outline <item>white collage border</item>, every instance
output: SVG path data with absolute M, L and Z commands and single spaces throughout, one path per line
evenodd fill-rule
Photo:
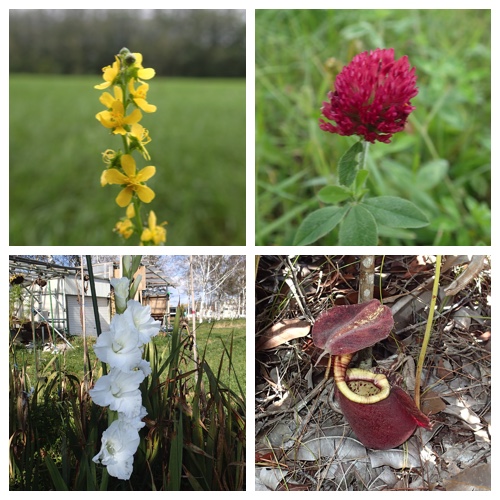
M 492 280 L 495 284 L 496 258 L 500 258 L 498 246 L 498 224 L 495 217 L 499 210 L 496 195 L 492 199 L 492 247 L 328 247 L 312 246 L 303 248 L 290 246 L 272 247 L 255 247 L 255 179 L 254 175 L 255 155 L 255 9 L 320 9 L 349 8 L 356 9 L 391 8 L 398 9 L 411 7 L 421 9 L 492 9 L 492 88 L 499 89 L 498 68 L 495 63 L 498 59 L 498 37 L 500 2 L 496 0 L 477 0 L 472 3 L 461 0 L 451 1 L 434 0 L 415 3 L 396 1 L 381 1 L 377 2 L 352 0 L 347 3 L 336 0 L 283 1 L 269 0 L 226 1 L 214 0 L 208 6 L 199 0 L 185 0 L 181 8 L 242 9 L 246 10 L 247 37 L 246 138 L 246 222 L 246 245 L 231 247 L 148 247 L 110 246 L 67 247 L 63 246 L 45 247 L 31 246 L 27 247 L 9 246 L 8 237 L 2 243 L 5 263 L 8 255 L 65 254 L 105 255 L 130 254 L 158 255 L 235 254 L 247 256 L 247 382 L 247 491 L 237 493 L 243 495 L 254 492 L 255 471 L 254 466 L 255 447 L 254 434 L 254 405 L 255 355 L 254 345 L 255 319 L 250 312 L 255 310 L 254 284 L 255 276 L 255 255 L 282 255 L 302 253 L 308 255 L 323 255 L 328 249 L 336 254 L 385 254 L 390 255 L 403 254 L 489 254 L 493 258 Z M 19 1 L 2 8 L 3 48 L 8 47 L 8 8 L 44 8 L 66 9 L 69 4 L 59 1 L 43 1 L 38 3 Z M 135 2 L 123 1 L 119 3 L 89 1 L 74 8 L 92 9 L 121 8 L 135 9 L 139 5 Z M 498 97 L 493 93 L 492 104 L 492 136 L 497 137 Z M 4 286 L 0 289 L 3 324 L 7 324 L 8 287 Z M 497 174 L 495 170 L 497 152 L 495 141 L 492 151 L 492 184 L 496 187 Z M 8 491 L 6 449 L 2 455 L 4 485 L 1 491 Z M 140 6 L 151 8 L 168 8 L 168 2 L 146 1 Z M 3 369 L 2 395 L 7 398 L 8 388 L 7 369 Z M 8 65 L 4 61 L 4 70 L 7 74 L 3 80 L 4 96 L 8 94 Z M 8 183 L 0 186 L 3 191 L 3 200 L 8 200 Z M 496 491 L 498 482 L 493 474 L 492 481 L 492 491 Z M 492 463 L 498 463 L 494 446 L 492 452 Z M 3 355 L 6 362 L 3 366 L 8 366 L 8 352 L 6 348 Z M 492 378 L 498 379 L 494 363 Z M 271 492 L 264 495 L 282 495 L 286 493 Z M 45 492 L 41 495 L 54 496 L 54 492 Z M 492 302 L 497 295 L 494 286 Z M 81 496 L 85 492 L 73 492 Z M 4 201 L 4 210 L 8 204 Z M 170 492 L 174 496 L 180 493 Z M 383 492 L 371 492 L 376 495 Z M 497 407 L 495 400 L 492 406 Z

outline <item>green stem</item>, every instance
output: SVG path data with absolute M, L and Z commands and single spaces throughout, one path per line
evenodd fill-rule
M 360 169 L 366 169 L 367 160 L 368 156 L 368 152 L 370 143 L 367 141 L 363 141 L 363 149 L 361 155 Z
M 415 385 L 415 403 L 418 409 L 420 407 L 420 393 L 421 375 L 425 358 L 427 347 L 430 339 L 435 307 L 438 293 L 441 263 L 441 255 L 436 255 L 436 268 L 432 295 L 425 333 L 417 365 Z
M 141 203 L 137 196 L 134 196 L 133 203 L 134 203 L 134 207 L 136 220 L 136 226 L 139 236 L 139 238 L 142 234 L 143 230 L 143 226 L 141 218 L 140 209 L 141 211 Z
M 123 135 L 121 136 L 123 141 L 124 149 L 125 154 L 129 154 L 129 147 L 127 142 L 126 137 L 127 136 Z

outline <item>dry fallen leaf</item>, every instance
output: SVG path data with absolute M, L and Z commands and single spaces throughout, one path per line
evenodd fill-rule
M 311 326 L 309 322 L 295 318 L 293 319 L 286 319 L 277 323 L 263 333 L 257 340 L 256 351 L 260 351 L 273 348 L 285 343 L 296 338 L 305 337 L 309 333 Z
M 367 461 L 366 448 L 356 440 L 348 437 L 334 436 L 327 437 L 315 438 L 305 442 L 302 442 L 298 448 L 292 451 L 294 460 L 315 461 L 322 457 L 334 457 L 340 460 L 354 460 Z
M 285 479 L 288 474 L 288 472 L 279 468 L 256 468 L 256 491 L 266 491 L 270 490 L 273 491 L 277 488 L 281 481 Z
M 491 464 L 481 464 L 463 471 L 444 482 L 444 485 L 447 491 L 491 491 Z
M 446 408 L 446 404 L 440 397 L 437 393 L 432 390 L 428 390 L 423 394 L 422 399 L 422 404 L 421 411 L 427 415 L 431 415 L 436 414 L 442 411 Z
M 464 289 L 479 273 L 484 267 L 485 263 L 485 255 L 473 255 L 471 259 L 467 268 L 458 278 L 446 287 L 444 289 L 445 295 L 449 296 L 452 295 L 456 295 L 460 291 Z
M 370 450 L 368 454 L 372 468 L 375 468 L 383 466 L 389 466 L 394 469 L 400 469 L 420 467 L 421 463 L 417 453 L 413 453 L 410 451 L 405 451 L 397 449 L 392 449 L 388 450 Z

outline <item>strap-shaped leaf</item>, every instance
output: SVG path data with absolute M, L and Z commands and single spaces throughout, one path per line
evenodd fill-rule
M 317 210 L 309 214 L 302 222 L 295 236 L 293 244 L 296 245 L 309 245 L 330 232 L 337 226 L 344 216 L 348 209 L 348 207 L 326 207 Z
M 371 213 L 378 223 L 391 227 L 398 228 L 420 228 L 428 225 L 429 221 L 425 214 L 415 205 L 411 202 L 401 198 L 390 196 L 381 196 L 364 200 L 363 205 Z

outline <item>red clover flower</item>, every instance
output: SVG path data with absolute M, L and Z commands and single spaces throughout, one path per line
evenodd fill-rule
M 372 143 L 376 141 L 389 143 L 393 134 L 404 129 L 408 116 L 415 108 L 409 100 L 417 95 L 415 67 L 411 68 L 406 55 L 396 61 L 394 57 L 394 49 L 378 49 L 358 54 L 337 76 L 334 84 L 335 90 L 328 93 L 329 102 L 324 102 L 321 110 L 324 117 L 335 122 L 337 126 L 320 119 L 320 129 L 344 136 L 357 135 Z

